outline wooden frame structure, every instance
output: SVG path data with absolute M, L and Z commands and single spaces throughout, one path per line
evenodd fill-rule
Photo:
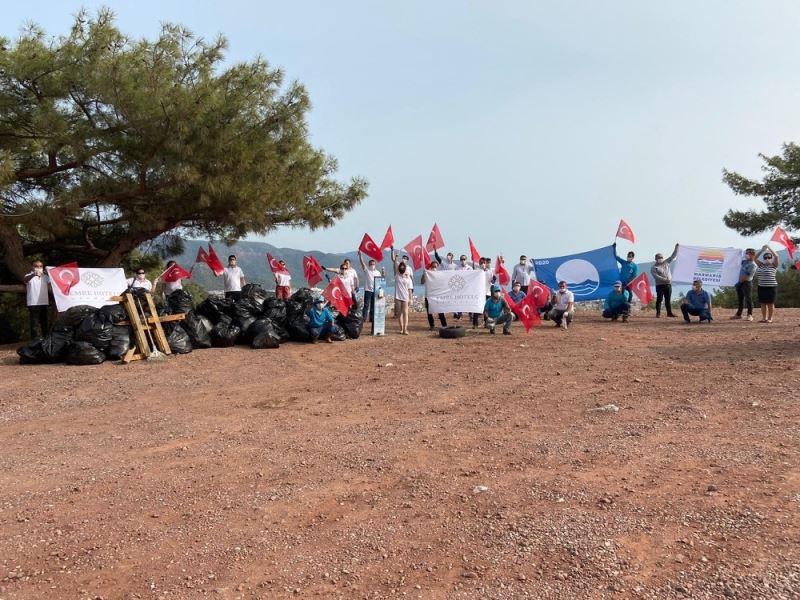
M 145 359 L 149 357 L 152 351 L 146 331 L 150 331 L 156 348 L 164 354 L 172 354 L 161 323 L 182 320 L 186 317 L 184 313 L 159 316 L 151 292 L 145 292 L 144 298 L 151 315 L 145 319 L 140 313 L 137 304 L 137 300 L 132 293 L 125 293 L 121 296 L 112 297 L 111 300 L 119 301 L 125 307 L 129 321 L 117 323 L 121 325 L 129 325 L 133 328 L 134 340 L 134 347 L 128 350 L 121 361 L 126 364 L 132 361 Z

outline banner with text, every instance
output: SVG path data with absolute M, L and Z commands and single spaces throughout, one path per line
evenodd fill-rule
M 122 294 L 128 287 L 123 268 L 88 268 L 68 269 L 47 266 L 49 278 L 55 283 L 51 286 L 56 304 L 57 311 L 62 312 L 74 306 L 87 305 L 99 308 L 108 304 L 115 304 L 108 299 L 113 296 Z M 62 281 L 66 285 L 57 285 L 56 281 Z M 62 280 L 69 278 L 68 282 Z
M 673 274 L 673 281 L 679 283 L 691 283 L 698 278 L 704 285 L 719 286 L 732 286 L 738 283 L 742 252 L 739 248 L 712 248 L 680 245 L 672 270 Z
M 453 312 L 482 313 L 486 299 L 486 276 L 482 270 L 462 270 L 460 271 L 426 271 L 426 295 L 429 305 L 430 314 Z

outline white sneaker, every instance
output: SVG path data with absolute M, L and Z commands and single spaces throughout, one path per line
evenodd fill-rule
M 748 315 L 746 318 L 747 321 L 751 322 L 753 321 L 753 317 L 752 315 Z

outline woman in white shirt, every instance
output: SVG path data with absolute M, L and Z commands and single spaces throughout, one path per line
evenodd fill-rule
M 400 335 L 408 335 L 409 307 L 413 285 L 413 280 L 407 270 L 406 264 L 402 262 L 398 263 L 394 261 L 395 285 L 395 293 L 396 307 L 400 324 Z
M 147 279 L 145 269 L 140 268 L 135 271 L 135 276 L 127 280 L 128 287 L 132 289 L 142 288 L 149 292 L 152 291 L 153 287 L 152 282 Z

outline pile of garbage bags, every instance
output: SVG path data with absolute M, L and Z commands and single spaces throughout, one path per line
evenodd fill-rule
M 258 284 L 247 284 L 242 291 L 242 297 L 237 301 L 211 296 L 195 307 L 191 296 L 186 290 L 178 290 L 166 297 L 166 304 L 158 309 L 160 315 L 184 313 L 184 320 L 161 323 L 171 350 L 175 355 L 212 347 L 227 347 L 244 344 L 256 349 L 273 349 L 288 341 L 311 342 L 307 312 L 313 304 L 314 295 L 309 288 L 301 288 L 286 301 L 271 296 Z M 75 365 L 99 364 L 107 360 L 120 360 L 133 345 L 133 332 L 129 325 L 118 325 L 127 319 L 126 311 L 120 303 L 98 309 L 88 306 L 76 306 L 61 314 L 48 335 L 17 349 L 21 364 L 38 364 L 64 362 Z M 332 338 L 338 341 L 359 338 L 363 324 L 359 307 L 354 305 L 348 314 L 336 314 Z

